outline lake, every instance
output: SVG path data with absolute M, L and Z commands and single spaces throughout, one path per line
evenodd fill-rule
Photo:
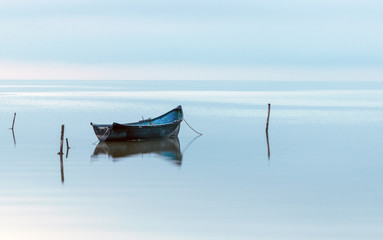
M 295 239 L 383 239 L 383 227 L 383 84 L 375 82 L 271 82 L 229 81 L 0 81 L 0 238 L 5 239 L 140 239 L 194 239 Z M 183 122 L 178 139 L 174 141 L 155 141 L 151 143 L 139 143 L 99 144 L 90 123 L 134 122 L 143 118 L 156 117 L 178 106 L 182 104 L 185 119 L 196 130 L 204 134 L 200 137 Z M 65 135 L 71 147 L 60 163 L 59 148 L 61 124 L 65 124 Z M 265 130 L 268 103 L 271 103 L 269 133 L 270 157 L 268 151 Z M 13 137 L 11 129 L 14 111 L 17 113 Z

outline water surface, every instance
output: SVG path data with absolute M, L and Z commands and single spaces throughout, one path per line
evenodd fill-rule
M 383 237 L 382 175 L 383 85 L 379 83 L 344 83 L 254 82 L 94 81 L 2 81 L 0 85 L 0 152 L 0 238 L 5 239 L 245 239 L 379 239 Z M 183 123 L 177 143 L 159 142 L 134 146 L 127 144 L 100 146 L 89 123 L 132 122 L 142 118 L 155 117 L 179 105 L 183 106 L 185 118 L 193 127 L 205 135 L 195 139 L 196 134 Z M 63 169 L 58 155 L 61 124 L 65 124 L 65 134 L 71 147 L 67 157 L 63 155 Z M 267 155 L 265 125 L 268 102 L 272 104 L 269 135 L 270 160 Z M 13 112 L 17 112 L 14 143 L 11 128 Z

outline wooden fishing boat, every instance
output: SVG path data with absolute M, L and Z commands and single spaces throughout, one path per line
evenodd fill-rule
M 93 127 L 95 133 L 100 142 L 109 141 L 123 141 L 130 140 L 149 139 L 153 139 L 175 137 L 178 135 L 180 128 L 180 124 L 183 119 L 183 115 L 182 108 L 179 104 L 179 106 L 172 110 L 160 116 L 153 119 L 149 118 L 150 119 L 142 120 L 137 122 L 122 124 L 118 123 L 106 124 L 96 124 L 90 123 Z

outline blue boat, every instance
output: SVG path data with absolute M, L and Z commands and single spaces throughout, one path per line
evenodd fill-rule
M 149 119 L 143 120 L 137 122 L 121 124 L 115 122 L 111 124 L 96 124 L 90 123 L 92 126 L 97 137 L 101 142 L 108 141 L 125 141 L 129 140 L 152 139 L 156 139 L 174 137 L 178 136 L 180 128 L 180 124 L 183 119 L 183 113 L 181 105 L 168 112 L 160 116 L 153 119 Z

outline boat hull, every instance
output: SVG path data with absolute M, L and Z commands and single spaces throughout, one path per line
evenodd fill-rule
M 106 130 L 95 129 L 96 135 L 100 141 L 121 141 L 139 139 L 150 139 L 165 138 L 174 137 L 178 136 L 181 120 L 177 123 L 164 125 L 162 126 L 128 126 L 116 123 L 112 123 L 114 124 Z M 109 130 L 110 134 L 104 132 Z M 94 128 L 98 128 L 95 125 Z
M 154 119 L 149 119 L 134 123 L 124 124 L 114 123 L 109 125 L 105 124 L 91 124 L 99 141 L 122 141 L 142 139 L 155 139 L 177 137 L 180 130 L 180 125 L 183 119 L 183 115 L 181 106 L 178 107 L 161 116 Z M 170 119 L 168 123 L 164 122 L 163 118 L 166 120 Z

